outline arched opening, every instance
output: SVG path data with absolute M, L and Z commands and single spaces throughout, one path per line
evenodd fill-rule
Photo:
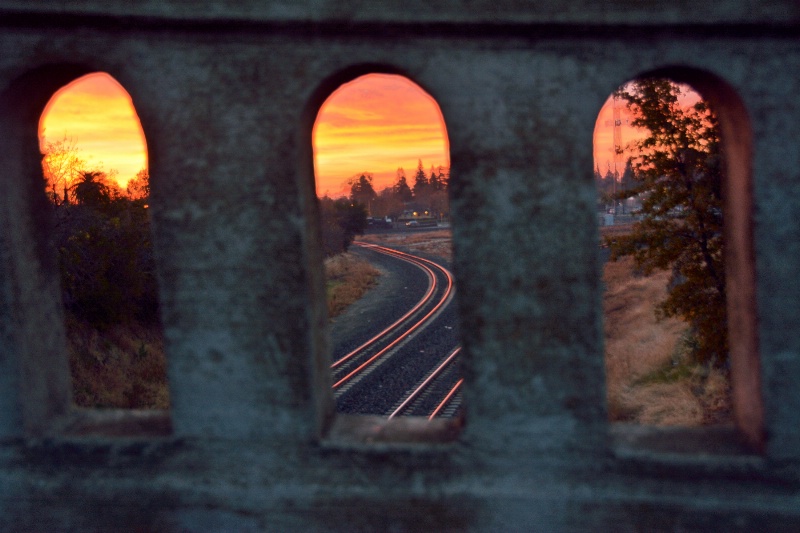
M 394 424 L 431 424 L 442 429 L 461 417 L 460 343 L 450 267 L 452 243 L 448 202 L 449 150 L 446 128 L 438 104 L 427 92 L 406 77 L 376 69 L 364 69 L 331 82 L 315 117 L 312 138 L 316 196 L 318 201 L 330 337 L 330 384 L 339 420 L 352 415 L 381 419 L 376 428 Z
M 116 80 L 106 73 L 97 72 L 78 77 L 55 92 L 41 114 L 38 131 L 48 210 L 54 221 L 48 240 L 53 243 L 58 265 L 74 405 L 86 408 L 168 409 L 169 397 L 149 214 L 149 179 L 146 144 L 143 131 L 130 96 Z
M 595 180 L 598 185 L 598 215 L 603 239 L 601 255 L 613 260 L 604 264 L 605 350 L 610 421 L 626 421 L 650 425 L 699 426 L 735 422 L 744 438 L 756 449 L 764 446 L 755 307 L 755 277 L 753 264 L 749 121 L 741 101 L 723 81 L 708 74 L 687 69 L 666 69 L 635 79 L 616 90 L 599 113 L 595 128 Z

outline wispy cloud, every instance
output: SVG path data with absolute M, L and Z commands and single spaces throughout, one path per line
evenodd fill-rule
M 594 161 L 602 175 L 610 168 L 613 172 L 614 166 L 614 106 L 613 97 L 609 96 L 599 112 L 595 125 L 594 134 Z M 621 162 L 622 168 L 618 168 L 618 172 L 623 173 L 625 161 L 634 154 L 625 148 L 631 143 L 643 139 L 647 134 L 646 130 L 636 128 L 630 125 L 635 117 L 627 108 L 624 100 L 619 99 L 617 103 L 620 113 L 621 143 L 624 151 L 617 163 Z M 679 100 L 681 106 L 687 107 L 693 105 L 701 99 L 700 95 L 687 85 L 680 85 L 681 93 Z
M 418 86 L 403 76 L 371 74 L 359 78 L 342 86 L 330 96 L 319 111 L 313 135 L 317 188 L 318 194 L 343 192 L 342 183 L 356 172 L 369 171 L 375 176 L 375 188 L 379 190 L 394 183 L 396 168 L 403 166 L 410 178 L 421 158 L 427 171 L 431 166 L 449 166 L 449 148 L 446 129 L 438 104 Z
M 42 115 L 39 134 L 45 136 L 47 141 L 56 141 L 66 137 L 73 139 L 80 151 L 80 157 L 86 160 L 89 166 L 102 166 L 107 171 L 116 170 L 122 186 L 142 168 L 147 168 L 147 147 L 139 120 L 128 93 L 110 75 L 103 73 L 95 73 L 77 79 L 57 92 L 51 99 Z

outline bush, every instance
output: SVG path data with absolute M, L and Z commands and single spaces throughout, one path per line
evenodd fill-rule
M 367 208 L 362 204 L 344 199 L 333 200 L 327 197 L 319 198 L 321 225 L 321 236 L 324 254 L 328 257 L 347 251 L 355 236 L 363 234 L 367 226 Z
M 54 238 L 59 257 L 63 302 L 68 311 L 95 327 L 102 328 L 132 320 L 149 321 L 158 320 L 158 299 L 149 218 L 143 203 L 119 197 L 101 208 L 83 204 L 63 204 L 56 207 L 57 224 Z

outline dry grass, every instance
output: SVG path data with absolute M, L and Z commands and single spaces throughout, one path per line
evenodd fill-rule
M 448 262 L 452 261 L 452 233 L 450 229 L 442 229 L 429 231 L 370 234 L 360 237 L 361 241 L 390 246 L 401 246 L 405 247 L 412 252 L 418 252 L 435 256 L 440 258 Z
M 376 282 L 380 272 L 366 261 L 350 253 L 344 253 L 325 259 L 325 272 L 328 313 L 330 318 L 337 316 L 343 312 L 347 307 L 362 297 Z
M 113 326 L 104 331 L 100 331 L 72 317 L 67 317 L 68 352 L 72 377 L 74 403 L 79 407 L 103 408 L 168 409 L 170 404 L 167 380 L 166 361 L 163 345 L 163 335 L 159 326 L 147 326 L 136 323 Z M 374 284 L 379 272 L 367 262 L 351 254 L 342 254 L 326 260 L 325 267 L 328 284 L 328 305 L 331 318 L 361 297 Z
M 727 375 L 722 370 L 702 368 L 689 362 L 682 338 L 686 330 L 685 323 L 677 319 L 655 320 L 654 306 L 665 297 L 669 272 L 658 272 L 646 277 L 637 275 L 632 258 L 625 258 L 615 262 L 606 263 L 604 275 L 606 290 L 604 297 L 606 364 L 609 416 L 612 421 L 628 421 L 651 425 L 671 425 L 690 426 L 729 421 L 731 411 L 730 388 Z
M 647 277 L 637 275 L 631 257 L 606 264 L 604 275 L 606 290 L 604 297 L 606 365 L 609 415 L 612 421 L 629 421 L 643 424 L 689 426 L 729 421 L 731 414 L 730 384 L 727 375 L 720 370 L 703 368 L 687 363 L 680 343 L 687 326 L 678 319 L 655 320 L 654 305 L 665 297 L 669 274 L 662 271 Z M 75 404 L 86 407 L 119 407 L 168 409 L 169 401 L 163 341 L 159 328 L 135 324 L 113 327 L 101 333 L 71 318 L 67 322 Z M 327 259 L 325 265 L 329 317 L 334 317 L 360 298 L 375 284 L 380 272 L 367 262 L 347 252 Z M 364 241 L 389 245 L 397 245 L 449 259 L 452 251 L 450 230 L 428 232 L 366 235 Z
M 68 349 L 73 387 L 73 399 L 75 404 L 82 407 L 101 407 L 155 409 L 168 409 L 170 401 L 167 383 L 166 362 L 163 347 L 163 335 L 159 326 L 145 326 L 137 323 L 113 326 L 104 331 L 99 331 L 70 316 L 67 321 Z

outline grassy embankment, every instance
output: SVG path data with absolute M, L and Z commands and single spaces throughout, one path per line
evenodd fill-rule
M 350 305 L 362 297 L 376 282 L 380 272 L 368 262 L 350 253 L 343 253 L 326 259 L 324 263 L 326 283 L 326 295 L 329 319 L 339 315 Z
M 678 319 L 655 320 L 654 305 L 665 296 L 669 272 L 658 272 L 646 277 L 638 274 L 631 258 L 605 264 L 603 280 L 606 288 L 604 296 L 606 366 L 609 414 L 612 421 L 626 421 L 645 424 L 692 426 L 730 420 L 730 389 L 727 376 L 721 370 L 709 370 L 690 363 L 685 340 L 686 325 Z M 68 319 L 68 325 L 75 400 L 78 405 L 96 407 L 168 408 L 169 403 L 163 343 L 158 328 L 138 325 L 113 327 L 102 334 Z M 379 272 L 366 262 L 351 254 L 343 254 L 325 260 L 329 317 L 335 317 L 374 285 Z M 403 234 L 367 235 L 363 240 L 380 244 L 405 246 L 410 250 L 439 256 L 449 261 L 452 250 L 449 230 Z
M 68 349 L 73 385 L 74 403 L 81 407 L 160 409 L 169 409 L 169 393 L 162 334 L 159 326 L 134 323 L 115 325 L 100 331 L 70 316 L 67 320 Z M 325 261 L 325 271 L 327 282 L 327 298 L 329 317 L 335 317 L 359 298 L 376 283 L 379 272 L 367 262 L 352 254 L 347 253 L 329 258 Z
M 653 425 L 694 426 L 731 421 L 731 394 L 728 376 L 721 370 L 709 369 L 691 362 L 687 340 L 687 325 L 677 318 L 656 320 L 655 305 L 665 298 L 670 275 L 668 271 L 656 272 L 649 276 L 643 276 L 636 270 L 633 258 L 627 257 L 605 265 L 603 279 L 605 290 L 603 301 L 608 407 L 610 420 Z M 614 232 L 626 231 L 624 228 L 608 228 Z
M 81 407 L 101 407 L 159 409 L 169 409 L 169 394 L 167 383 L 166 362 L 163 349 L 163 336 L 159 325 L 144 325 L 136 323 L 116 325 L 100 331 L 72 317 L 67 317 L 68 352 L 72 377 L 74 403 Z
M 678 319 L 656 320 L 654 306 L 666 296 L 669 272 L 658 272 L 646 277 L 637 273 L 631 257 L 615 262 L 608 262 L 603 270 L 606 289 L 604 296 L 605 352 L 609 416 L 612 421 L 625 421 L 644 424 L 694 426 L 730 420 L 730 388 L 727 376 L 720 370 L 709 370 L 691 363 L 688 356 L 685 323 Z M 439 231 L 369 235 L 362 239 L 377 244 L 406 246 L 410 251 L 417 251 L 439 256 L 449 261 L 452 253 L 450 230 Z M 603 235 L 630 231 L 625 227 L 603 228 Z

